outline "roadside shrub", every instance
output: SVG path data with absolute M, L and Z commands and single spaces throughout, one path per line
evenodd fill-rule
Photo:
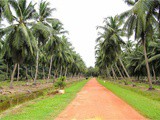
M 60 77 L 59 77 L 55 83 L 54 86 L 56 89 L 64 89 L 66 85 L 66 81 L 65 83 L 66 77 L 64 76 Z

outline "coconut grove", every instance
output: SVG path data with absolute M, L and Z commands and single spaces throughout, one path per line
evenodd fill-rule
M 111 119 L 140 119 L 144 120 L 149 119 L 157 120 L 160 119 L 160 78 L 159 69 L 160 51 L 159 47 L 160 43 L 160 0 L 124 0 L 123 4 L 129 5 L 129 9 L 114 16 L 106 16 L 101 25 L 97 25 L 97 39 L 92 42 L 96 42 L 95 51 L 95 66 L 87 67 L 81 55 L 77 53 L 72 44 L 69 40 L 68 36 L 70 32 L 65 29 L 61 20 L 53 16 L 57 9 L 51 7 L 52 3 L 44 0 L 37 2 L 26 0 L 1 0 L 0 3 L 0 119 L 5 120 L 30 120 L 28 119 L 41 120 L 51 119 L 60 120 L 70 120 L 75 119 L 79 120 L 96 119 L 104 120 Z

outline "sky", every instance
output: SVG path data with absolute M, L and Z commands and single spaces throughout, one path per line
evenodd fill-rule
M 94 49 L 96 44 L 95 41 L 98 35 L 97 34 L 96 26 L 101 25 L 102 25 L 103 21 L 103 19 L 110 16 L 114 16 L 123 12 L 129 9 L 129 8 L 124 2 L 124 0 L 48 0 L 46 1 L 50 2 L 50 6 L 57 9 L 54 13 L 53 11 L 53 17 L 57 18 L 64 24 L 64 28 L 69 31 L 69 35 L 68 36 L 69 40 L 73 45 L 77 53 L 79 53 L 84 61 L 86 63 L 87 67 L 92 66 L 94 66 L 95 62 L 95 49 Z M 40 2 L 42 0 L 33 0 L 37 2 L 39 1 Z

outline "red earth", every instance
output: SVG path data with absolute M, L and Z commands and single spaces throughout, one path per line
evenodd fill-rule
M 89 81 L 77 95 L 76 97 L 67 107 L 55 120 L 146 120 L 146 118 L 141 115 L 125 102 L 119 98 L 110 91 L 98 83 L 95 78 L 94 78 Z

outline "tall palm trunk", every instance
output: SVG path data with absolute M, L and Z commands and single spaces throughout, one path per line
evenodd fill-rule
M 62 66 L 61 64 L 60 76 L 61 78 L 62 74 Z
M 127 77 L 124 72 L 125 71 L 121 71 L 122 75 L 122 77 L 123 75 L 125 79 Z
M 117 63 L 115 63 L 115 67 L 117 68 L 118 72 L 121 77 L 122 79 L 123 77 L 123 76 L 119 69 L 117 65 Z
M 66 66 L 65 75 L 66 78 L 67 74 L 68 68 Z
M 55 78 L 59 77 L 58 76 L 58 69 L 56 69 L 55 74 Z
M 27 85 L 29 84 L 28 74 L 28 70 L 27 66 L 25 67 L 26 71 L 26 75 Z
M 7 64 L 6 75 L 6 79 L 8 79 L 8 71 L 9 73 L 8 62 Z
M 36 82 L 38 74 L 38 68 L 39 56 L 39 51 L 37 51 L 36 62 L 36 70 L 35 74 L 34 83 L 32 84 L 36 84 Z
M 43 78 L 45 81 L 45 70 L 43 66 Z
M 17 66 L 17 63 L 15 63 L 14 66 L 13 72 L 12 72 L 10 84 L 10 88 L 14 87 L 13 86 L 14 77 Z
M 125 72 L 125 73 L 130 80 L 130 77 L 122 61 L 120 57 L 119 59 L 120 63 L 123 68 L 123 69 Z
M 18 63 L 18 70 L 17 77 L 17 81 L 19 81 L 19 67 L 20 65 Z
M 31 74 L 32 80 L 34 80 L 33 76 L 33 72 L 32 67 L 31 65 Z
M 111 77 L 111 75 L 107 65 L 106 66 L 107 76 L 110 77 Z
M 25 67 L 26 71 L 26 80 L 28 80 L 28 70 L 27 66 Z
M 152 66 L 153 75 L 155 82 L 156 80 L 156 75 L 153 65 Z
M 114 70 L 112 66 L 111 67 L 111 68 L 114 79 L 117 79 L 118 81 L 118 79 Z
M 153 89 L 152 85 L 152 81 L 151 78 L 149 65 L 148 60 L 146 49 L 146 42 L 147 41 L 143 40 L 143 46 L 145 59 L 146 67 L 147 71 L 147 75 L 149 84 L 149 89 Z
M 52 66 L 53 58 L 53 56 L 51 56 L 50 63 L 49 71 L 47 81 L 48 82 L 49 78 L 50 80 Z

